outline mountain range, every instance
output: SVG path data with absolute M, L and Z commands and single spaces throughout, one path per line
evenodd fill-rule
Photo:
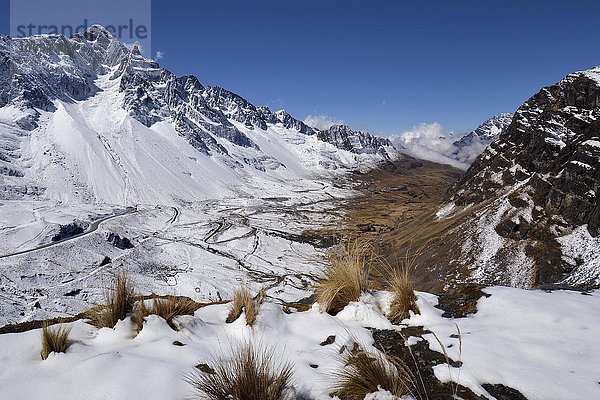
M 96 25 L 73 37 L 50 35 L 21 38 L 0 37 L 0 200 L 47 200 L 58 204 L 177 205 L 208 198 L 216 199 L 261 196 L 267 198 L 312 191 L 316 181 L 374 168 L 381 162 L 393 162 L 404 149 L 390 140 L 338 124 L 319 131 L 286 112 L 253 105 L 240 96 L 223 88 L 203 85 L 195 76 L 177 76 L 144 56 L 135 45 L 131 50 L 119 42 L 105 28 Z M 600 69 L 572 73 L 560 82 L 542 89 L 513 114 L 505 113 L 492 118 L 458 140 L 444 139 L 444 156 L 470 167 L 447 194 L 445 204 L 433 217 L 410 222 L 406 237 L 421 243 L 440 241 L 443 251 L 429 249 L 419 258 L 428 280 L 444 283 L 450 278 L 527 287 L 553 283 L 584 286 L 600 284 L 600 268 L 597 254 L 600 214 L 598 203 L 599 161 Z M 393 245 L 396 252 L 405 252 L 403 245 Z
M 191 200 L 200 197 L 234 196 L 260 186 L 276 185 L 284 190 L 288 184 L 335 171 L 366 168 L 384 160 L 393 159 L 398 154 L 389 140 L 337 125 L 325 130 L 317 130 L 294 118 L 284 110 L 273 112 L 266 107 L 256 107 L 238 95 L 219 87 L 205 87 L 193 76 L 178 77 L 152 60 L 145 58 L 136 46 L 130 50 L 113 37 L 107 29 L 97 25 L 71 37 L 50 35 L 21 38 L 0 37 L 0 198 L 10 199 L 38 196 L 57 201 L 120 204 L 153 203 L 167 204 L 175 200 Z

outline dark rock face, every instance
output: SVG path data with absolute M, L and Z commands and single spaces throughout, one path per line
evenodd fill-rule
M 332 144 L 338 148 L 356 153 L 379 154 L 389 159 L 387 152 L 384 147 L 393 148 L 391 141 L 385 138 L 376 137 L 366 132 L 352 130 L 347 125 L 332 125 L 329 129 L 318 132 L 317 137 L 321 140 Z
M 520 183 L 527 183 L 519 192 L 530 192 L 536 204 L 544 209 L 543 218 L 548 219 L 557 214 L 565 219 L 569 225 L 576 226 L 587 224 L 591 234 L 597 237 L 600 221 L 600 211 L 597 194 L 599 190 L 600 174 L 600 147 L 595 144 L 600 142 L 600 83 L 584 75 L 572 74 L 557 84 L 543 89 L 519 108 L 512 123 L 503 137 L 482 154 L 456 185 L 457 193 L 449 198 L 459 204 L 478 203 L 497 196 L 500 192 Z M 494 174 L 500 174 L 497 180 L 489 178 Z
M 294 118 L 288 113 L 284 110 L 278 110 L 274 115 L 277 121 L 283 124 L 283 126 L 289 129 L 294 129 L 301 133 L 309 135 L 317 134 L 317 130 L 305 124 L 305 123 Z
M 447 199 L 459 206 L 474 205 L 483 206 L 484 213 L 493 214 L 495 232 L 505 240 L 505 246 L 524 247 L 524 254 L 533 261 L 532 285 L 557 283 L 573 271 L 574 266 L 564 261 L 558 238 L 569 233 L 575 228 L 586 225 L 590 235 L 597 238 L 600 234 L 600 92 L 600 68 L 569 75 L 559 83 L 544 88 L 519 108 L 506 132 L 482 153 L 448 194 Z M 504 261 L 499 257 L 496 262 L 502 266 Z
M 117 248 L 123 250 L 135 248 L 131 242 L 128 238 L 124 237 L 120 237 L 120 236 L 111 232 L 112 233 L 109 233 L 107 237 L 107 241 Z
M 84 225 L 74 222 L 66 225 L 61 225 L 60 228 L 59 233 L 55 235 L 52 239 L 53 242 L 64 240 L 69 238 L 75 236 L 82 234 L 85 230 Z
M 234 120 L 243 123 L 249 129 L 254 129 L 254 126 L 258 126 L 260 129 L 267 130 L 267 121 L 265 121 L 263 112 L 240 96 L 224 89 L 219 87 L 208 87 L 203 93 L 206 102 L 211 108 L 220 112 Z

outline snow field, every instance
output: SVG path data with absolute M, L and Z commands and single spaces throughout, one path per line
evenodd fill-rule
M 390 293 L 378 292 L 363 295 L 359 301 L 351 303 L 335 317 L 321 312 L 316 304 L 306 312 L 285 313 L 279 305 L 268 301 L 262 305 L 254 327 L 246 327 L 244 315 L 232 324 L 225 324 L 229 304 L 212 305 L 199 309 L 194 316 L 182 316 L 175 319 L 181 330 L 173 331 L 161 317 L 149 316 L 137 337 L 130 321 L 120 321 L 114 329 L 97 329 L 82 321 L 71 323 L 73 344 L 65 354 L 51 354 L 47 361 L 40 360 L 40 329 L 24 333 L 0 335 L 0 390 L 8 399 L 127 399 L 140 398 L 162 400 L 189 398 L 192 389 L 182 378 L 200 363 L 212 364 L 216 357 L 227 356 L 237 345 L 248 342 L 265 345 L 275 349 L 277 360 L 293 362 L 293 380 L 297 393 L 311 399 L 328 399 L 334 372 L 343 367 L 337 350 L 354 339 L 371 351 L 375 351 L 369 327 L 396 329 L 383 314 L 391 299 Z M 484 289 L 491 297 L 479 299 L 477 314 L 461 319 L 442 318 L 435 295 L 418 292 L 420 313 L 403 322 L 413 326 L 423 326 L 437 334 L 451 358 L 464 362 L 460 370 L 443 364 L 435 367 L 436 376 L 442 380 L 452 379 L 492 399 L 482 387 L 482 383 L 504 384 L 520 391 L 530 400 L 599 399 L 600 390 L 596 368 L 600 361 L 600 291 L 589 293 L 532 291 L 502 287 Z M 433 335 L 425 335 L 431 350 L 442 350 Z M 381 391 L 366 398 L 392 400 L 388 392 Z M 462 354 L 458 350 L 455 322 L 461 328 Z M 319 344 L 331 335 L 337 336 L 333 345 L 324 346 Z M 185 346 L 173 345 L 174 340 Z

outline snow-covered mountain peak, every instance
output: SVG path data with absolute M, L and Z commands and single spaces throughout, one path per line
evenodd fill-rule
M 591 79 L 597 81 L 595 82 L 600 83 L 600 66 L 595 67 L 588 70 L 582 71 L 580 73 Z
M 99 24 L 93 24 L 86 29 L 83 35 L 89 41 L 94 41 L 101 37 L 106 38 L 113 39 L 114 37 L 111 31 L 103 26 Z
M 459 148 L 469 144 L 478 139 L 483 141 L 487 141 L 486 145 L 497 138 L 500 134 L 504 132 L 511 122 L 513 117 L 513 113 L 501 113 L 501 114 L 491 117 L 480 125 L 474 130 L 467 133 L 459 140 L 454 143 L 459 147 Z
M 503 134 L 511 123 L 513 117 L 513 113 L 501 113 L 501 114 L 491 117 L 474 130 L 467 133 L 458 140 L 453 142 L 452 154 L 452 158 L 466 164 L 472 163 L 486 147 Z
M 502 113 L 489 119 L 482 124 L 473 132 L 479 137 L 485 140 L 493 140 L 497 138 L 502 132 L 504 132 L 512 120 L 514 114 L 510 113 Z
M 205 87 L 193 76 L 177 76 L 154 61 L 144 57 L 136 47 L 130 50 L 103 27 L 94 25 L 83 33 L 69 37 L 50 35 L 16 39 L 0 36 L 0 123 L 0 138 L 19 129 L 21 153 L 10 147 L 0 149 L 0 198 L 11 198 L 40 193 L 55 200 L 130 204 L 135 202 L 168 203 L 175 198 L 187 200 L 232 193 L 251 182 L 252 189 L 274 180 L 279 187 L 334 170 L 354 169 L 371 165 L 396 155 L 388 141 L 363 133 L 346 132 L 349 140 L 342 141 L 308 126 L 284 111 L 273 113 L 266 107 L 257 107 L 239 95 L 219 87 Z

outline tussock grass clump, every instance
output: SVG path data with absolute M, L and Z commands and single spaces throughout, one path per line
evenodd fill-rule
M 70 332 L 70 328 L 63 327 L 51 328 L 48 323 L 44 323 L 42 330 L 41 357 L 44 360 L 48 358 L 49 354 L 53 352 L 60 353 L 60 352 L 64 353 L 68 348 L 70 344 L 69 338 Z
M 346 352 L 342 359 L 346 367 L 341 371 L 334 374 L 337 382 L 332 395 L 338 396 L 341 400 L 363 400 L 367 394 L 375 392 L 381 388 L 388 391 L 393 395 L 399 397 L 407 395 L 414 395 L 417 381 L 415 376 L 403 361 L 397 358 L 378 353 L 368 353 L 360 345 L 355 344 L 353 349 Z
M 232 399 L 241 400 L 284 400 L 289 398 L 288 391 L 291 387 L 292 367 L 290 363 L 284 362 L 277 362 L 274 358 L 274 351 L 267 347 L 255 347 L 249 343 L 236 350 L 232 358 L 224 358 L 215 360 L 213 370 L 209 373 L 196 371 L 185 379 L 197 390 L 198 398 L 214 400 L 228 400 Z
M 193 315 L 194 313 L 201 305 L 190 298 L 184 297 L 156 298 L 155 296 L 151 307 L 147 307 L 144 301 L 142 299 L 136 306 L 132 318 L 138 332 L 143 328 L 144 318 L 150 315 L 157 315 L 163 318 L 173 330 L 178 330 L 173 321 L 176 316 L 183 315 Z
M 331 255 L 329 267 L 325 270 L 324 275 L 316 287 L 316 300 L 325 312 L 336 312 L 342 310 L 350 301 L 357 301 L 362 293 L 368 290 L 369 286 L 369 268 L 376 261 L 377 257 L 373 248 L 370 242 L 362 240 L 354 240 L 339 248 L 336 252 Z
M 388 314 L 388 318 L 393 322 L 398 323 L 404 319 L 410 317 L 410 311 L 412 311 L 416 314 L 420 313 L 415 292 L 414 280 L 407 267 L 400 270 L 394 270 L 388 280 L 389 289 L 394 294 L 394 298 L 390 306 L 390 311 Z
M 94 308 L 88 312 L 88 317 L 95 326 L 99 328 L 106 327 L 113 328 L 118 321 L 126 318 L 128 313 L 132 311 L 136 299 L 134 286 L 130 279 L 125 272 L 120 272 L 114 279 L 112 286 L 105 291 L 105 304 Z
M 237 320 L 244 311 L 245 315 L 247 326 L 253 326 L 257 317 L 260 304 L 262 304 L 266 294 L 264 290 L 260 290 L 255 298 L 253 298 L 250 292 L 247 288 L 244 287 L 239 289 L 235 293 L 228 316 L 226 320 L 227 323 L 231 323 Z

